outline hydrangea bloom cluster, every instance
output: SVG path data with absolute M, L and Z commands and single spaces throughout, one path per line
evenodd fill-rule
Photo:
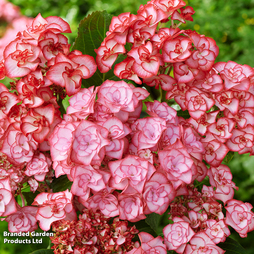
M 125 253 L 134 248 L 135 245 L 139 247 L 139 243 L 132 241 L 134 237 L 139 231 L 134 227 L 129 227 L 127 221 L 121 221 L 116 217 L 111 224 L 109 223 L 110 217 L 108 217 L 99 212 L 94 213 L 86 209 L 80 215 L 78 221 L 58 221 L 53 223 L 52 229 L 55 233 L 51 240 L 52 241 L 55 254 L 70 253 L 82 254 L 99 253 L 103 253 L 107 254 L 112 253 Z
M 6 76 L 13 79 L 10 90 L 0 83 L 0 150 L 1 154 L 0 185 L 0 216 L 6 216 L 10 232 L 31 231 L 37 229 L 37 222 L 42 230 L 49 230 L 52 226 L 58 232 L 53 240 L 56 253 L 93 253 L 112 250 L 127 254 L 152 253 L 166 254 L 168 250 L 189 254 L 201 252 L 219 254 L 226 252 L 216 245 L 225 241 L 230 234 L 228 226 L 232 226 L 243 238 L 254 229 L 254 215 L 251 204 L 233 199 L 234 192 L 237 188 L 232 180 L 233 176 L 229 168 L 222 163 L 228 152 L 249 153 L 254 156 L 254 69 L 247 65 L 240 65 L 232 61 L 215 63 L 219 50 L 214 40 L 192 31 L 180 30 L 179 26 L 187 20 L 192 20 L 193 9 L 180 0 L 165 1 L 154 0 L 140 7 L 136 15 L 125 13 L 113 18 L 105 39 L 96 51 L 96 59 L 77 50 L 70 52 L 67 38 L 61 33 L 70 32 L 70 26 L 59 17 L 49 17 L 45 19 L 38 15 L 27 29 L 19 34 L 5 49 L 1 67 L 2 79 Z M 125 222 L 138 222 L 151 213 L 163 214 L 169 209 L 172 223 L 163 228 L 164 238 L 152 236 L 142 231 L 139 235 L 141 245 L 133 245 Z M 125 54 L 126 59 L 112 67 L 119 81 L 105 80 L 100 86 L 83 88 L 81 84 L 82 79 L 90 78 L 98 68 L 103 73 L 110 70 L 119 54 Z M 64 175 L 72 183 L 70 189 L 53 193 L 51 181 Z M 30 206 L 26 206 L 22 191 L 27 185 L 32 192 L 39 192 Z M 167 100 L 174 100 L 182 110 L 188 112 L 189 118 L 180 117 L 177 111 L 167 104 Z M 194 188 L 195 181 L 202 182 L 208 175 L 211 186 L 204 185 L 201 193 Z M 148 89 L 160 89 L 162 95 L 156 100 L 150 101 Z M 70 98 L 66 112 L 62 115 L 61 101 L 67 94 Z M 77 211 L 79 207 L 86 209 L 77 223 Z M 120 235 L 114 236 L 109 232 L 118 227 Z M 107 219 L 117 217 L 111 229 Z M 170 28 L 159 27 L 170 20 Z M 19 194 L 23 204 L 18 204 L 15 198 Z M 90 225 L 97 220 L 100 230 Z M 146 109 L 147 117 L 142 117 L 142 109 Z M 79 241 L 79 247 L 72 249 Z M 224 206 L 227 214 L 222 214 Z
M 5 219 L 9 222 L 11 232 L 25 231 L 37 228 L 37 222 L 40 221 L 40 227 L 49 231 L 52 221 L 64 218 L 68 215 L 70 219 L 76 219 L 76 214 L 72 204 L 73 194 L 67 190 L 60 193 L 51 193 L 49 184 L 54 176 L 51 157 L 49 153 L 50 147 L 48 141 L 55 126 L 61 122 L 61 115 L 59 103 L 59 99 L 64 98 L 66 94 L 70 96 L 81 89 L 81 78 L 88 78 L 92 76 L 97 67 L 93 58 L 78 51 L 69 52 L 68 38 L 61 34 L 71 32 L 68 23 L 58 17 L 49 17 L 45 19 L 39 14 L 26 29 L 19 33 L 15 39 L 7 45 L 3 53 L 4 57 L 1 63 L 1 78 L 8 77 L 13 79 L 10 90 L 4 85 L 0 83 L 0 137 L 1 141 L 0 150 L 1 161 L 0 176 L 0 201 L 1 205 L 0 216 L 9 216 Z M 35 198 L 33 206 L 24 208 L 25 201 L 21 190 L 29 186 L 32 192 L 38 191 L 42 193 Z M 48 213 L 51 208 L 51 215 L 47 221 L 41 220 L 42 216 Z M 22 208 L 15 200 L 16 195 L 20 195 L 22 202 Z M 55 73 L 60 71 L 61 76 L 54 82 Z

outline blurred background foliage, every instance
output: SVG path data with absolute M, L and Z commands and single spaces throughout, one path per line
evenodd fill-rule
M 213 38 L 219 47 L 220 51 L 217 61 L 227 61 L 231 60 L 241 64 L 247 64 L 254 67 L 254 0 L 186 0 L 187 5 L 192 6 L 196 12 L 193 17 L 194 21 L 183 25 L 179 28 L 196 30 L 199 33 Z M 136 14 L 138 8 L 140 4 L 145 4 L 147 0 L 55 0 L 48 0 L 44 1 L 32 0 L 11 0 L 10 2 L 18 6 L 22 14 L 29 17 L 35 17 L 39 12 L 44 17 L 58 15 L 67 21 L 70 25 L 73 32 L 71 35 L 66 35 L 70 38 L 70 43 L 73 43 L 77 34 L 78 24 L 86 15 L 94 11 L 101 10 L 106 10 L 114 16 L 124 12 L 130 12 Z M 233 180 L 239 188 L 235 193 L 235 198 L 247 202 L 254 204 L 254 157 L 251 157 L 247 154 L 241 156 L 235 153 L 234 157 L 228 164 L 232 171 L 233 175 Z M 30 246 L 24 245 L 19 245 L 3 244 L 3 236 L 2 232 L 7 229 L 7 223 L 1 221 L 0 226 L 0 254 L 7 254 L 22 253 L 26 254 L 31 251 Z M 241 239 L 238 234 L 233 233 L 232 237 L 239 241 L 243 245 L 246 250 L 246 254 L 254 254 L 254 232 L 248 234 L 248 237 Z

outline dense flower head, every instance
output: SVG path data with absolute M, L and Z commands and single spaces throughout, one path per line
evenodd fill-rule
M 53 244 L 52 248 L 55 254 L 59 253 L 107 253 L 126 253 L 131 250 L 136 245 L 133 241 L 133 238 L 138 232 L 134 225 L 133 227 L 128 226 L 128 222 L 120 220 L 118 217 L 114 218 L 113 222 L 109 223 L 110 218 L 97 211 L 98 212 L 92 212 L 91 210 L 85 209 L 79 217 L 79 221 L 62 221 L 54 222 L 53 226 L 53 230 L 55 233 L 51 240 Z

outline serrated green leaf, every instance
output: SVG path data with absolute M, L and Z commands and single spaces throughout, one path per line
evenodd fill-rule
M 90 55 L 96 59 L 96 54 L 94 50 L 99 48 L 105 37 L 110 25 L 112 16 L 105 11 L 96 11 L 86 17 L 80 22 L 78 30 L 78 35 L 73 46 L 72 50 L 80 50 L 84 54 Z M 82 85 L 87 88 L 91 86 L 98 86 L 102 84 L 107 79 L 116 81 L 120 79 L 113 74 L 113 68 L 106 73 L 101 73 L 98 69 L 92 77 L 88 79 L 83 80 Z M 116 63 L 123 60 L 126 57 L 121 56 L 117 59 Z
M 59 192 L 64 191 L 68 189 L 70 190 L 72 185 L 72 184 L 71 180 L 70 182 L 66 175 L 63 175 L 59 177 L 54 179 L 52 183 L 51 182 L 51 187 L 54 193 L 55 192 Z
M 95 59 L 96 55 L 94 49 L 96 49 L 100 46 L 104 39 L 108 30 L 111 20 L 112 16 L 105 11 L 96 11 L 86 17 L 80 22 L 78 30 L 78 35 L 76 39 L 72 48 L 72 50 L 80 50 L 83 54 L 87 54 L 93 56 Z
M 228 237 L 225 242 L 221 243 L 218 244 L 218 246 L 222 249 L 226 251 L 226 254 L 245 254 L 246 252 L 246 251 L 240 244 L 240 243 L 233 239 L 229 237 Z
M 53 250 L 49 249 L 39 249 L 41 250 L 37 250 L 30 253 L 31 254 L 53 254 L 54 253 Z

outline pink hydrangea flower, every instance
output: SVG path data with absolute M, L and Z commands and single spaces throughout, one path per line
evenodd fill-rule
M 182 7 L 186 6 L 186 3 L 182 0 L 174 0 L 166 2 L 162 0 L 154 0 L 153 3 L 156 4 L 157 7 L 167 14 L 168 17 L 176 10 L 181 8 Z
M 5 84 L 0 83 L 0 101 L 1 105 L 0 112 L 0 118 L 8 117 L 7 116 L 13 106 L 17 104 L 19 101 L 18 97 L 14 94 L 9 92 L 8 88 L 4 85 Z
M 226 252 L 216 245 L 214 243 L 204 232 L 200 232 L 196 234 L 195 234 L 191 240 L 189 245 L 188 243 L 184 253 L 185 254 L 197 254 L 201 253 L 208 254 L 223 254 Z
M 177 114 L 177 111 L 171 107 L 167 105 L 167 103 L 166 102 L 162 102 L 162 103 L 156 100 L 153 101 L 155 102 L 145 102 L 147 108 L 146 112 L 151 116 L 154 117 L 158 117 L 162 118 L 167 121 L 166 122 L 167 124 L 171 123 L 175 123 Z
M 215 101 L 211 98 L 207 94 L 196 88 L 192 88 L 188 90 L 186 94 L 186 105 L 191 116 L 193 118 L 196 120 L 206 113 L 206 111 L 210 110 L 211 108 L 215 103 Z
M 240 90 L 248 90 L 250 83 L 250 77 L 254 75 L 254 69 L 247 65 L 241 65 L 231 61 L 226 62 L 219 62 L 214 65 L 214 67 L 219 73 L 221 77 L 224 81 L 224 85 L 227 91 L 228 89 L 234 88 Z
M 91 189 L 97 192 L 105 188 L 105 183 L 101 174 L 95 170 L 92 166 L 88 165 L 89 166 L 77 166 L 75 169 L 74 180 L 71 189 L 72 194 L 82 197 L 83 200 L 86 200 L 89 196 L 90 192 L 90 188 Z
M 28 180 L 28 184 L 30 185 L 30 191 L 32 191 L 34 193 L 38 188 L 39 184 L 35 179 L 31 178 Z
M 229 168 L 225 165 L 221 164 L 220 166 L 216 168 L 212 167 L 208 170 L 208 174 L 211 186 L 216 187 L 215 191 L 214 192 L 214 197 L 217 199 L 221 200 L 225 203 L 233 198 L 234 194 L 234 192 L 233 188 L 238 189 L 232 181 L 232 174 Z
M 70 44 L 68 44 L 68 38 L 61 34 L 56 34 L 49 30 L 47 30 L 40 36 L 38 44 L 42 51 L 42 53 L 45 59 L 49 61 L 50 60 L 53 58 L 55 58 L 58 54 L 60 52 L 67 55 L 69 52 Z
M 232 131 L 235 126 L 235 123 L 231 119 L 224 117 L 222 117 L 218 119 L 217 122 L 212 124 L 208 126 L 208 131 L 212 134 L 222 143 L 223 143 L 227 140 L 232 136 Z
M 134 134 L 132 138 L 132 142 L 138 149 L 138 150 L 151 148 L 155 146 L 159 140 L 163 132 L 166 128 L 166 122 L 164 119 L 157 117 L 148 117 L 150 118 L 146 118 L 138 119 L 131 127 L 132 129 Z
M 118 113 L 120 110 L 128 112 L 133 112 L 138 102 L 137 98 L 134 94 L 132 89 L 129 84 L 128 84 L 123 81 L 118 81 L 106 80 L 100 87 L 99 91 L 98 92 L 98 97 L 97 102 L 98 102 L 109 108 L 112 113 Z
M 23 232 L 31 232 L 37 229 L 38 228 L 37 224 L 36 213 L 38 209 L 37 207 L 27 206 L 19 208 L 18 208 L 17 212 L 13 213 L 10 215 L 5 219 L 8 223 L 8 230 L 11 232 L 18 232 L 16 233 Z
M 226 109 L 226 108 L 234 115 L 238 113 L 239 103 L 239 101 L 236 97 L 235 99 L 234 92 L 232 91 L 222 91 L 224 92 L 217 93 L 215 97 L 215 105 L 222 111 Z
M 175 190 L 174 190 L 172 185 L 164 174 L 157 172 L 146 182 L 144 189 L 143 196 L 149 213 L 150 212 L 154 212 L 160 214 L 160 215 L 164 213 L 167 209 L 170 203 L 175 197 Z
M 244 153 L 248 153 L 251 148 L 254 144 L 254 130 L 253 126 L 249 125 L 242 129 L 233 129 L 231 138 L 229 140 L 228 139 L 226 144 L 228 148 L 232 151 L 237 151 L 241 154 Z
M 32 109 L 23 117 L 21 119 L 22 122 L 20 126 L 21 130 L 25 135 L 30 134 L 31 134 L 35 141 L 39 143 L 43 142 L 47 136 L 50 130 L 50 125 L 53 123 L 54 119 L 54 114 L 55 110 L 53 105 L 48 105 L 44 107 L 39 107 Z
M 50 148 L 51 156 L 53 161 L 62 161 L 67 159 L 70 154 L 70 150 L 72 145 L 73 139 L 73 133 L 79 124 L 78 122 L 74 122 L 72 123 L 63 121 L 55 127 L 55 128 L 49 139 Z
M 226 239 L 226 237 L 230 235 L 230 231 L 228 227 L 225 224 L 224 220 L 220 220 L 218 221 L 211 219 L 210 219 L 206 221 L 207 228 L 205 231 L 205 232 L 214 243 L 217 244 L 220 242 L 224 242 Z
M 6 72 L 6 76 L 13 78 L 18 77 L 22 77 L 28 74 L 32 71 L 35 71 L 40 61 L 38 57 L 41 52 L 41 50 L 38 46 L 28 43 L 23 42 L 18 39 L 17 39 L 13 41 L 5 48 L 4 53 L 4 57 L 5 61 L 4 63 Z
M 76 51 L 68 56 L 66 56 L 60 52 L 55 59 L 55 63 L 49 70 L 46 75 L 47 78 L 54 83 L 62 87 L 65 87 L 68 96 L 74 95 L 76 93 L 81 89 L 81 83 L 82 79 L 86 79 L 91 77 L 96 71 L 97 67 L 95 63 L 94 58 L 88 55 L 82 55 L 82 52 Z
M 189 183 L 191 182 L 192 176 L 191 168 L 193 164 L 193 160 L 191 159 L 189 154 L 179 140 L 172 148 L 173 149 L 162 150 L 158 152 L 159 158 L 160 163 L 162 168 L 167 174 L 168 179 L 172 181 L 173 180 L 181 180 L 182 182 Z
M 110 217 L 114 217 L 119 215 L 118 202 L 118 200 L 115 195 L 112 194 L 107 192 L 106 190 L 102 190 L 102 191 L 96 193 L 86 201 L 85 206 L 86 204 L 86 207 L 94 211 L 95 211 L 98 209 L 106 216 Z
M 107 129 L 92 122 L 85 120 L 84 119 L 73 133 L 73 141 L 72 145 L 71 158 L 74 162 L 86 165 L 89 165 L 93 159 L 97 159 L 101 160 L 104 158 L 99 157 L 100 152 L 104 152 L 103 148 L 111 142 L 107 139 L 108 133 Z
M 108 129 L 109 133 L 108 138 L 110 139 L 110 143 L 105 147 L 105 152 L 107 156 L 118 159 L 121 159 L 123 155 L 124 149 L 128 148 L 127 147 L 127 139 L 124 137 L 127 136 L 131 131 L 131 129 L 116 117 L 112 117 L 105 121 L 102 126 Z
M 98 66 L 98 69 L 103 73 L 108 72 L 111 68 L 113 64 L 117 58 L 118 55 L 122 53 L 125 53 L 125 50 L 124 45 L 123 45 L 119 43 L 113 38 L 106 38 L 98 49 L 95 50 L 96 54 L 97 54 L 96 58 L 96 62 Z
M 40 155 L 35 155 L 31 161 L 27 163 L 27 165 L 26 169 L 24 173 L 28 176 L 34 176 L 34 178 L 38 181 L 44 181 L 46 174 L 49 170 L 49 166 L 51 165 L 51 160 L 48 158 L 42 153 L 38 154 Z
M 66 191 L 54 193 L 42 193 L 38 194 L 31 205 L 35 205 L 39 206 L 36 216 L 36 220 L 40 221 L 39 222 L 39 225 L 42 230 L 49 231 L 50 227 L 53 222 L 65 219 L 66 220 L 76 220 L 77 216 L 72 204 L 72 200 L 73 196 L 72 193 L 67 190 Z
M 138 84 L 142 84 L 142 82 L 139 78 L 138 76 L 133 69 L 133 65 L 135 61 L 133 58 L 129 57 L 128 57 L 120 63 L 115 65 L 114 72 L 115 75 L 121 79 L 127 79 L 132 80 L 136 83 Z
M 157 75 L 159 69 L 160 63 L 159 58 L 154 54 L 153 49 L 152 43 L 150 41 L 146 42 L 147 43 L 136 48 L 132 48 L 128 53 L 128 57 L 129 56 L 133 57 L 135 61 L 133 65 L 133 69 L 138 76 L 142 78 L 148 78 L 152 76 Z
M 162 134 L 162 136 L 158 143 L 158 145 L 161 149 L 166 149 L 166 147 L 168 147 L 174 144 L 179 140 L 181 139 L 182 131 L 182 127 L 175 124 L 167 124 L 167 128 Z
M 5 178 L 0 180 L 0 216 L 7 216 L 17 211 L 17 207 L 15 199 L 12 193 L 12 188 L 11 190 L 10 182 L 9 178 Z
M 173 219 L 174 223 L 172 224 L 167 225 L 163 230 L 164 237 L 164 241 L 166 245 L 168 250 L 174 250 L 178 253 L 184 253 L 184 252 L 186 245 L 195 234 L 193 230 L 191 229 L 190 225 L 181 218 L 176 217 Z
M 95 99 L 98 88 L 97 87 L 94 91 L 94 87 L 90 87 L 87 89 L 85 88 L 80 90 L 79 92 L 72 96 L 69 100 L 70 105 L 67 109 L 67 114 L 73 114 L 77 117 L 81 119 L 85 119 L 89 114 L 94 113 L 94 107 Z
M 199 135 L 192 129 L 194 128 L 184 128 L 182 131 L 182 139 L 183 143 L 186 148 L 187 152 L 193 157 L 200 161 L 202 161 L 202 154 L 204 154 L 204 148 L 202 142 L 199 141 L 200 139 Z
M 151 76 L 153 77 L 143 79 L 143 83 L 148 84 L 146 85 L 153 87 L 154 85 L 156 89 L 159 89 L 160 86 L 164 91 L 168 91 L 172 90 L 173 86 L 176 82 L 176 81 L 173 77 L 163 74 L 158 74 L 160 75 Z
M 132 222 L 136 222 L 140 220 L 147 218 L 144 214 L 144 205 L 142 197 L 140 194 L 131 190 L 126 192 L 122 193 L 118 196 L 119 206 L 119 218 L 123 220 L 127 220 Z
M 226 210 L 227 210 L 225 223 L 230 226 L 234 228 L 239 234 L 242 237 L 247 237 L 247 233 L 253 230 L 254 230 L 254 213 L 250 210 L 254 207 L 249 203 L 244 203 L 244 202 L 232 199 L 227 202 Z
M 159 236 L 155 238 L 151 235 L 145 232 L 141 232 L 138 234 L 141 242 L 141 246 L 138 248 L 134 248 L 130 251 L 126 253 L 129 254 L 143 254 L 141 253 L 150 254 L 155 254 L 153 253 L 160 254 L 165 254 L 167 253 L 166 246 L 163 242 L 163 241 L 162 237 Z
M 41 71 L 37 70 L 35 71 L 30 73 L 26 76 L 18 81 L 16 85 L 16 88 L 19 94 L 18 97 L 22 103 L 23 104 L 30 108 L 36 108 L 40 106 L 44 103 L 44 101 L 41 97 L 39 92 L 38 94 L 38 90 L 42 87 L 50 86 L 51 82 L 44 77 Z
M 155 171 L 155 169 L 147 160 L 139 158 L 138 156 L 129 155 L 123 159 L 109 162 L 109 168 L 113 177 L 112 186 L 113 187 L 117 189 L 122 190 L 126 189 L 129 185 L 131 186 L 140 193 L 142 192 L 145 182 Z
M 31 25 L 27 28 L 26 34 L 27 38 L 29 36 L 33 38 L 38 39 L 38 38 L 41 34 L 47 30 L 49 30 L 55 33 L 55 34 L 62 33 L 71 33 L 71 30 L 69 24 L 61 18 L 57 16 L 50 16 L 44 19 L 41 15 L 42 14 L 38 14 L 33 20 Z
M 24 135 L 21 131 L 17 130 L 14 126 L 14 124 L 13 124 L 11 125 L 10 125 L 5 133 L 4 137 L 4 141 L 2 146 L 1 151 L 7 155 L 9 160 L 13 163 L 17 165 L 21 164 L 25 162 L 29 162 L 32 159 L 34 152 L 37 148 L 38 143 L 33 139 L 31 134 Z
M 197 33 L 193 33 L 190 36 L 191 40 L 192 39 L 194 46 L 198 49 L 193 51 L 191 57 L 190 57 L 185 61 L 187 65 L 191 67 L 191 68 L 200 69 L 203 71 L 210 71 L 219 52 L 219 48 L 216 44 L 216 43 L 212 38 L 206 37 Z
M 192 48 L 192 44 L 191 40 L 187 37 L 182 36 L 180 35 L 173 39 L 173 40 L 170 38 L 164 42 L 162 50 L 162 53 L 163 61 L 166 62 L 172 63 L 177 62 L 182 62 L 188 58 L 191 54 L 190 48 L 191 49 Z

